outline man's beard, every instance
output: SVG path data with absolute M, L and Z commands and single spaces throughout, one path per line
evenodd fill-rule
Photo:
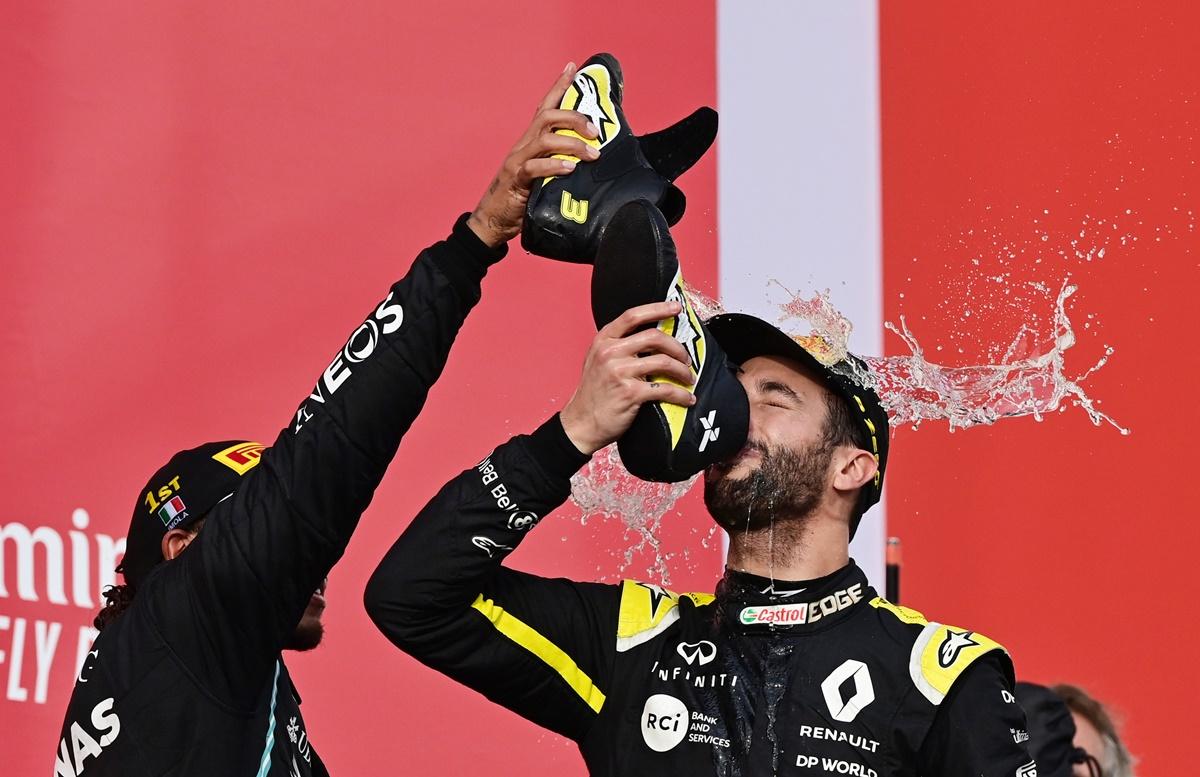
M 284 649 L 299 651 L 307 651 L 316 648 L 320 643 L 323 637 L 324 629 L 319 617 L 313 617 L 306 614 L 301 620 L 285 645 Z
M 706 475 L 704 494 L 705 503 L 714 521 L 728 532 L 738 531 L 751 532 L 770 527 L 777 520 L 801 521 L 808 517 L 818 505 L 823 495 L 834 446 L 821 440 L 799 451 L 777 448 L 769 448 L 757 443 L 749 443 L 748 447 L 759 452 L 761 456 L 760 464 L 755 471 L 743 478 L 713 477 L 713 471 Z M 717 465 L 714 469 L 719 473 L 723 465 Z
M 324 580 L 312 596 L 294 631 L 284 646 L 285 649 L 300 651 L 312 650 L 319 645 L 323 637 L 324 629 L 321 619 L 325 609 L 324 595 L 327 589 L 327 580 Z

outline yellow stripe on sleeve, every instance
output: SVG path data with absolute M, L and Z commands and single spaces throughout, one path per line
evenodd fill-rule
M 605 695 L 595 685 L 592 680 L 575 662 L 569 655 L 533 628 L 498 605 L 491 599 L 486 599 L 481 593 L 471 606 L 488 619 L 500 633 L 537 657 L 563 678 L 572 689 L 594 712 L 599 713 L 605 701 Z

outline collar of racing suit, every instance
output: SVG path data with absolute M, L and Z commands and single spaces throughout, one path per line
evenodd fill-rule
M 818 630 L 849 617 L 876 596 L 861 569 L 851 560 L 846 566 L 827 576 L 808 581 L 786 581 L 768 578 L 728 569 L 718 586 L 716 596 L 720 616 L 727 627 L 742 633 L 794 633 Z

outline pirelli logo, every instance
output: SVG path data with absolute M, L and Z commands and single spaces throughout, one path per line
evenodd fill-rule
M 266 446 L 256 442 L 243 442 L 225 449 L 213 455 L 213 459 L 235 471 L 239 475 L 243 475 L 258 464 L 262 453 Z

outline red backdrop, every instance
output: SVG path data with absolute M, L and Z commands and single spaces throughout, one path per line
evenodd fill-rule
M 565 62 L 605 49 L 619 54 L 627 74 L 627 109 L 636 130 L 650 132 L 715 99 L 714 8 L 703 3 L 682 14 L 626 1 L 595 8 L 465 2 L 444 5 L 403 3 L 318 4 L 217 2 L 200 5 L 38 6 L 0 9 L 0 85 L 5 97 L 0 355 L 6 391 L 2 524 L 52 527 L 69 550 L 72 511 L 82 506 L 91 514 L 88 531 L 122 535 L 142 481 L 173 451 L 209 438 L 272 439 L 337 347 L 423 246 L 446 235 L 457 214 L 473 206 Z M 518 249 L 485 280 L 484 300 L 466 326 L 443 376 L 331 582 L 326 644 L 312 654 L 290 658 L 315 746 L 336 774 L 470 774 L 498 767 L 513 773 L 580 773 L 574 749 L 415 664 L 380 637 L 362 611 L 362 587 L 383 552 L 438 485 L 512 434 L 531 430 L 570 396 L 591 333 L 587 269 L 529 257 Z M 89 608 L 47 604 L 40 565 L 36 604 L 17 597 L 14 542 L 7 541 L 0 647 L 11 660 L 15 619 L 25 619 L 24 660 L 18 681 L 29 692 L 26 703 L 0 698 L 1 751 L 6 774 L 48 772 L 72 678 L 78 629 L 91 621 Z M 616 575 L 621 531 L 611 524 L 580 525 L 568 516 L 544 525 L 517 557 L 531 569 L 586 578 Z M 715 160 L 711 156 L 685 177 L 690 216 L 678 237 L 693 281 L 715 293 Z M 64 623 L 44 703 L 36 703 L 35 619 Z M 720 567 L 714 551 L 677 568 L 674 584 L 709 588 Z M 709 530 L 674 521 L 667 547 L 679 553 Z M 683 63 L 658 42 L 667 28 L 674 46 L 696 52 Z M 10 660 L 0 663 L 0 687 L 12 672 Z M 646 574 L 644 558 L 628 574 Z
M 46 528 L 62 542 L 65 596 L 73 598 L 74 542 L 87 544 L 85 581 L 97 579 L 96 535 L 121 535 L 140 484 L 175 448 L 229 436 L 272 437 L 349 331 L 423 245 L 444 235 L 456 214 L 470 207 L 564 61 L 607 48 L 620 56 L 628 74 L 627 108 L 637 130 L 655 129 L 716 96 L 715 7 L 612 2 L 602 9 L 458 1 L 449 7 L 371 2 L 339 7 L 288 3 L 0 8 L 0 139 L 5 149 L 0 187 L 0 372 L 6 389 L 0 527 Z M 1072 301 L 1080 342 L 1067 361 L 1080 372 L 1111 344 L 1115 356 L 1086 386 L 1132 434 L 1091 426 L 1079 410 L 950 435 L 934 425 L 898 432 L 888 479 L 890 528 L 906 541 L 905 601 L 941 620 L 973 626 L 1006 643 L 1026 679 L 1081 682 L 1128 713 L 1130 741 L 1150 774 L 1167 773 L 1188 755 L 1174 730 L 1200 680 L 1188 650 L 1192 619 L 1188 554 L 1197 541 L 1187 435 L 1200 419 L 1187 393 L 1200 375 L 1188 338 L 1196 278 L 1196 12 L 1149 5 L 1022 2 L 997 6 L 925 2 L 880 4 L 886 318 L 905 314 L 922 340 L 967 361 L 976 342 L 1015 326 L 1021 314 L 981 280 L 983 269 L 1056 286 L 1069 273 L 1081 290 Z M 510 434 L 530 429 L 569 396 L 590 331 L 586 270 L 514 254 L 485 281 L 485 296 L 331 583 L 327 644 L 290 661 L 316 747 L 335 773 L 581 773 L 573 748 L 409 661 L 377 635 L 361 610 L 361 587 L 380 555 L 436 486 Z M 15 539 L 4 539 L 0 605 L 0 760 L 13 775 L 49 772 L 80 635 L 95 608 L 49 603 L 43 549 L 36 555 L 35 602 L 20 597 Z M 613 579 L 624 539 L 614 523 L 578 524 L 569 513 L 539 529 L 515 558 L 524 567 L 545 573 Z M 683 180 L 691 204 L 678 235 L 692 281 L 715 293 L 716 167 L 712 154 Z M 708 522 L 671 516 L 664 531 L 677 589 L 710 589 L 720 559 L 700 545 Z M 48 667 L 45 699 L 38 698 L 38 620 Z M 71 534 L 78 507 L 90 516 L 79 538 Z M 47 650 L 48 624 L 61 624 L 56 651 Z M 1104 245 L 1104 257 L 1078 258 L 1074 250 Z M 643 556 L 625 574 L 645 575 Z
M 1055 291 L 1068 274 L 1080 288 L 1070 306 L 1080 342 L 1067 356 L 1068 371 L 1082 372 L 1111 344 L 1115 355 L 1085 386 L 1132 435 L 1091 426 L 1082 412 L 1008 421 L 951 435 L 929 425 L 897 433 L 889 479 L 889 531 L 905 540 L 906 600 L 946 621 L 966 623 L 1005 642 L 1025 680 L 1080 683 L 1127 714 L 1129 743 L 1143 758 L 1142 774 L 1183 774 L 1193 748 L 1176 730 L 1200 681 L 1189 647 L 1197 611 L 1192 598 L 1197 531 L 1190 432 L 1200 421 L 1191 393 L 1200 375 L 1193 344 L 1197 271 L 1197 87 L 1200 56 L 1192 38 L 1200 18 L 1194 5 L 1175 3 L 882 3 L 880 7 L 886 317 L 895 321 L 902 312 L 924 342 L 944 344 L 943 360 L 969 364 L 979 341 L 995 342 L 1016 331 L 1018 309 L 1002 289 L 1041 279 Z M 1006 283 L 989 285 L 984 276 L 1007 273 Z M 1106 246 L 1103 258 L 1075 256 Z

